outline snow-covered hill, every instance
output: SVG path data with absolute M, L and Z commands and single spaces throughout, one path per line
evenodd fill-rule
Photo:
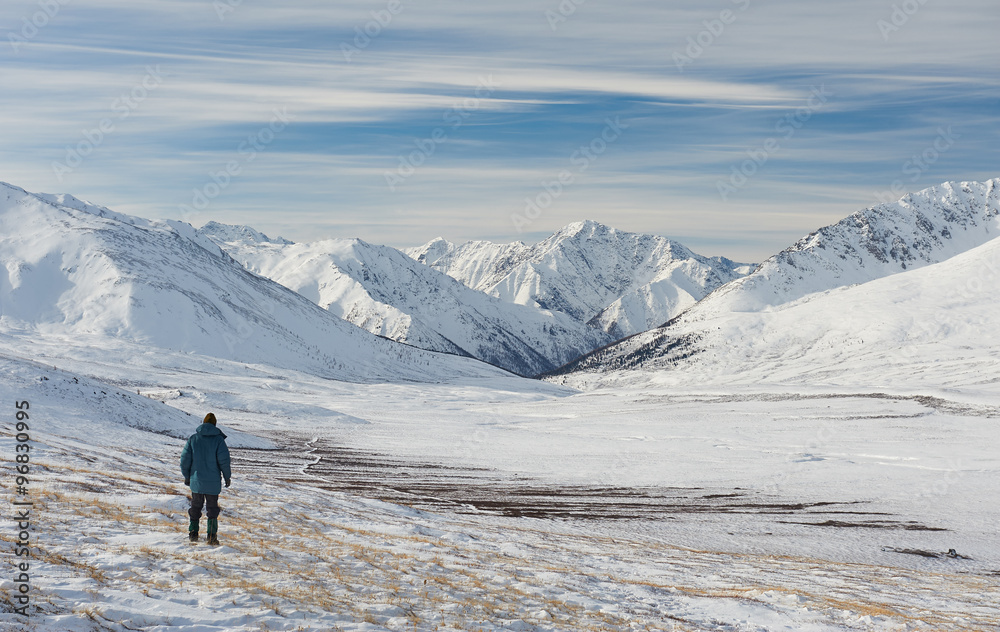
M 498 244 L 483 240 L 469 241 L 459 245 L 439 237 L 419 247 L 405 249 L 402 251 L 419 262 L 449 275 L 471 288 L 480 289 L 487 287 L 486 280 L 511 269 L 524 259 L 533 248 L 521 242 Z
M 36 410 L 44 410 L 46 419 L 46 438 L 51 440 L 60 435 L 75 434 L 99 445 L 115 445 L 126 428 L 155 433 L 181 439 L 188 438 L 203 418 L 180 410 L 146 394 L 124 389 L 102 380 L 88 377 L 25 358 L 11 352 L 0 339 L 0 372 L 10 400 L 14 401 L 13 397 L 27 401 Z M 261 449 L 272 449 L 276 446 L 272 441 L 232 429 L 226 419 L 222 426 L 231 447 L 247 447 Z
M 358 239 L 335 239 L 299 244 L 271 241 L 252 229 L 209 223 L 200 230 L 250 270 L 286 286 L 342 318 L 376 334 L 425 349 L 472 356 L 522 375 L 538 375 L 612 341 L 604 332 L 579 323 L 564 314 L 509 303 L 469 288 L 443 273 L 423 265 L 391 247 L 370 244 Z
M 754 310 L 787 302 L 815 292 L 868 281 L 941 261 L 982 244 L 1000 234 L 1000 181 L 947 183 L 908 195 L 894 204 L 882 204 L 859 211 L 837 223 L 814 232 L 765 262 L 752 274 L 724 288 L 705 309 L 718 310 L 724 299 L 732 311 Z
M 1000 379 L 1000 341 L 994 325 L 1000 302 L 995 291 L 1000 280 L 1000 181 L 980 183 L 949 183 L 910 195 L 895 204 L 868 208 L 808 236 L 762 264 L 753 274 L 723 287 L 663 327 L 631 337 L 562 368 L 559 374 L 636 370 L 641 371 L 672 369 L 670 380 L 703 380 L 707 375 L 728 376 L 735 380 L 835 381 L 867 374 L 874 383 L 925 379 L 966 384 Z
M 423 246 L 405 251 L 412 257 L 445 273 L 472 287 L 509 302 L 562 312 L 607 332 L 617 339 L 662 324 L 718 287 L 749 272 L 752 267 L 719 257 L 708 258 L 696 254 L 677 242 L 658 236 L 625 232 L 591 221 L 572 223 L 533 247 L 519 243 L 505 245 L 477 242 L 456 245 L 437 239 Z
M 197 353 L 230 360 L 294 368 L 337 379 L 356 380 L 434 380 L 470 374 L 489 376 L 499 371 L 475 361 L 434 354 L 381 339 L 338 318 L 283 286 L 249 272 L 186 222 L 152 221 L 120 214 L 67 196 L 36 195 L 0 182 L 0 301 L 0 333 L 35 335 L 93 335 L 141 341 L 154 347 Z

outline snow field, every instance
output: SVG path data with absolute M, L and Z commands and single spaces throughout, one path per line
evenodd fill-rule
M 34 593 L 42 610 L 26 622 L 4 609 L 0 629 L 41 631 L 122 630 L 213 632 L 225 630 L 728 630 L 986 630 L 1000 627 L 1000 581 L 989 575 L 989 506 L 976 509 L 974 497 L 992 494 L 986 482 L 996 468 L 982 439 L 992 408 L 972 409 L 962 424 L 933 416 L 922 403 L 908 399 L 741 393 L 722 395 L 615 391 L 573 396 L 540 382 L 504 382 L 504 391 L 474 380 L 464 384 L 350 384 L 183 354 L 134 354 L 130 366 L 114 365 L 111 355 L 37 340 L 18 348 L 78 373 L 8 357 L 0 392 L 5 401 L 27 397 L 44 422 L 36 435 L 39 517 Z M 646 484 L 655 479 L 690 484 L 740 485 L 788 468 L 779 490 L 793 498 L 851 500 L 843 491 L 869 480 L 876 496 L 896 488 L 901 466 L 936 480 L 936 469 L 956 452 L 966 452 L 963 477 L 947 491 L 948 505 L 929 515 L 914 512 L 907 489 L 886 497 L 883 507 L 912 518 L 958 529 L 944 534 L 875 530 L 876 536 L 747 518 L 742 515 L 657 522 L 544 520 L 425 511 L 287 482 L 289 455 L 268 451 L 274 470 L 238 469 L 222 497 L 221 548 L 186 543 L 186 490 L 180 482 L 178 422 L 197 424 L 198 412 L 210 409 L 245 432 L 244 446 L 267 446 L 294 433 L 320 435 L 410 458 L 418 453 L 459 464 L 519 471 L 556 482 L 618 470 L 621 445 L 629 446 L 619 483 Z M 980 561 L 958 562 L 876 552 L 878 543 L 938 550 L 953 544 Z M 808 442 L 820 425 L 854 419 L 834 438 L 809 448 Z M 99 371 L 152 397 L 124 398 L 129 389 L 102 384 L 106 395 L 94 401 Z M 928 426 L 917 444 L 899 444 L 879 423 L 908 436 L 914 424 Z M 9 450 L 9 433 L 2 434 L 0 449 Z M 132 424 L 108 422 L 132 414 Z M 478 435 L 484 443 L 454 443 Z M 5 594 L 12 586 L 7 575 L 0 585 Z
M 41 520 L 36 572 L 44 604 L 28 625 L 18 625 L 16 615 L 0 613 L 0 622 L 9 630 L 130 630 L 208 632 L 235 630 L 763 630 L 781 629 L 980 630 L 999 625 L 997 585 L 982 578 L 853 564 L 837 564 L 802 557 L 749 555 L 675 547 L 649 540 L 587 534 L 576 526 L 545 521 L 455 518 L 303 488 L 290 490 L 276 481 L 236 479 L 221 499 L 220 548 L 186 542 L 186 501 L 171 459 L 181 446 L 164 438 L 158 449 L 147 453 L 128 448 L 125 466 L 113 455 L 48 449 L 44 491 L 37 495 Z

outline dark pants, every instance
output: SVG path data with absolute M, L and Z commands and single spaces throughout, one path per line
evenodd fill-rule
M 220 508 L 218 504 L 219 495 L 212 495 L 192 493 L 191 506 L 188 512 L 191 519 L 196 521 L 200 520 L 202 513 L 202 507 L 207 504 L 206 516 L 210 519 L 214 519 L 218 517 L 220 512 Z

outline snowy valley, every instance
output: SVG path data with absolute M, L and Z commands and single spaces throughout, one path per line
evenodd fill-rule
M 0 627 L 11 630 L 128 630 L 210 632 L 229 630 L 726 630 L 1000 630 L 1000 452 L 1000 348 L 995 327 L 1000 276 L 1000 181 L 945 184 L 856 213 L 803 239 L 756 267 L 698 255 L 672 240 L 579 221 L 536 245 L 433 241 L 405 252 L 348 238 L 296 244 L 243 227 L 140 219 L 64 195 L 39 195 L 0 183 L 0 392 L 9 409 L 1 449 L 15 455 L 14 402 L 30 402 L 32 617 L 15 614 L 16 583 L 6 573 Z M 190 545 L 185 533 L 187 499 L 177 460 L 184 441 L 208 410 L 217 414 L 234 456 L 234 484 L 221 495 L 220 546 Z M 18 533 L 8 527 L 0 535 L 12 549 Z
M 727 282 L 747 274 L 753 266 L 697 256 L 682 245 L 657 236 L 626 233 L 589 221 L 570 225 L 535 246 L 474 242 L 458 245 L 438 239 L 404 252 L 354 239 L 329 240 L 298 244 L 279 238 L 273 240 L 249 227 L 210 223 L 198 230 L 248 269 L 288 287 L 344 319 L 378 335 L 425 349 L 473 357 L 528 377 L 551 371 L 585 354 L 621 338 L 660 325 Z
M 283 243 L 259 234 L 246 239 L 251 229 L 210 224 L 199 230 L 250 270 L 286 286 L 339 317 L 377 335 L 424 349 L 476 358 L 524 376 L 533 376 L 556 368 L 613 340 L 610 336 L 561 312 L 542 310 L 505 302 L 467 287 L 443 273 L 420 264 L 395 249 L 358 240 L 328 240 L 304 244 Z

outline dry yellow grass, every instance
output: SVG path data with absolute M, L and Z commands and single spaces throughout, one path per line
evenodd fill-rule
M 96 588 L 109 587 L 148 595 L 196 592 L 215 595 L 236 607 L 264 608 L 281 617 L 291 612 L 340 613 L 355 622 L 381 623 L 382 617 L 370 609 L 379 604 L 397 606 L 412 629 L 477 630 L 484 621 L 523 620 L 561 630 L 580 632 L 621 629 L 697 630 L 696 623 L 668 614 L 659 614 L 667 624 L 646 622 L 634 629 L 631 617 L 593 610 L 549 596 L 550 582 L 539 579 L 540 573 L 561 576 L 560 592 L 567 595 L 601 583 L 650 589 L 655 594 L 769 603 L 761 597 L 766 593 L 801 595 L 811 609 L 825 611 L 843 610 L 901 623 L 918 623 L 942 629 L 977 629 L 1000 622 L 982 617 L 964 628 L 950 612 L 910 612 L 889 601 L 834 590 L 814 595 L 780 584 L 780 568 L 802 571 L 830 570 L 829 564 L 801 557 L 751 555 L 689 549 L 652 542 L 634 542 L 612 537 L 552 532 L 529 526 L 507 525 L 507 536 L 531 541 L 537 556 L 529 558 L 417 534 L 383 532 L 301 507 L 268 506 L 237 495 L 226 498 L 222 523 L 224 543 L 237 553 L 219 557 L 212 548 L 178 545 L 187 519 L 183 512 L 152 508 L 148 511 L 118 504 L 114 494 L 97 495 L 78 481 L 110 478 L 129 482 L 127 491 L 184 497 L 185 487 L 157 480 L 155 469 L 146 476 L 130 472 L 112 472 L 77 464 L 48 463 L 45 486 L 36 491 L 37 509 L 49 524 L 86 525 L 98 540 L 80 548 L 39 545 L 37 559 L 74 576 L 88 578 Z M 760 580 L 713 587 L 641 580 L 608 573 L 588 573 L 565 561 L 596 552 L 627 561 L 632 551 L 718 567 L 737 561 L 773 572 Z M 918 581 L 952 583 L 969 594 L 997 592 L 997 586 L 981 578 L 897 572 Z M 841 563 L 835 570 L 860 575 L 871 585 L 885 585 L 892 580 L 880 568 Z M 109 569 L 86 557 L 87 548 L 129 558 L 131 569 Z M 165 544 L 128 545 L 112 542 L 118 535 L 136 533 L 162 533 Z M 100 625 L 109 625 L 97 607 L 81 607 L 78 613 Z M 475 528 L 453 517 L 456 530 Z M 548 618 L 541 622 L 531 613 L 545 610 Z

